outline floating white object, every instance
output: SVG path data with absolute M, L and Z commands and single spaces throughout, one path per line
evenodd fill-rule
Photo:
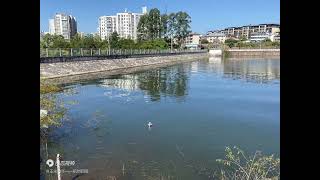
M 43 126 L 42 124 L 42 128 L 48 128 L 48 125 L 44 124 Z
M 47 110 L 40 109 L 40 118 L 42 118 L 46 116 L 47 116 L 48 112 Z
M 152 123 L 150 121 L 148 124 L 149 129 L 150 128 L 152 127 Z

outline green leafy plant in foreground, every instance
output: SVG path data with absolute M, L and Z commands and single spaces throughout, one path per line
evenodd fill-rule
M 60 122 L 63 117 L 65 112 L 65 108 L 63 106 L 58 100 L 55 93 L 56 93 L 62 90 L 58 86 L 47 83 L 42 80 L 40 80 L 40 109 L 47 111 L 47 115 L 40 117 L 40 127 L 44 127 L 55 126 L 60 125 Z
M 267 156 L 263 155 L 260 151 L 256 151 L 253 156 L 247 156 L 242 150 L 237 147 L 232 148 L 226 147 L 225 151 L 226 155 L 225 159 L 217 159 L 217 163 L 218 162 L 227 167 L 226 170 L 221 170 L 220 179 L 229 180 L 229 179 L 240 180 L 265 180 L 270 179 L 274 180 L 276 179 L 280 179 L 280 159 L 274 157 L 274 155 Z

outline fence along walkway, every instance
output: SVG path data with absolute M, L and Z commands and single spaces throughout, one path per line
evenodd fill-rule
M 74 48 L 65 48 L 57 49 L 47 48 L 45 49 L 40 49 L 40 58 L 45 57 L 71 57 L 76 56 L 74 57 L 85 56 L 102 56 L 123 55 L 133 55 L 154 54 L 177 54 L 190 53 L 203 52 L 207 52 L 207 50 L 193 49 L 177 49 L 173 50 L 167 49 L 158 50 L 154 49 L 96 49 Z

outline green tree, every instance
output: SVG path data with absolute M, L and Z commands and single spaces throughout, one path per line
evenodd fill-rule
M 157 39 L 156 39 L 152 41 L 152 46 L 153 44 L 152 48 L 155 49 L 167 49 L 168 47 L 168 45 L 164 39 L 159 39 L 161 38 Z
M 45 34 L 42 41 L 43 48 L 50 48 L 52 46 L 53 42 L 53 36 L 50 34 Z M 41 44 L 41 41 L 40 42 Z
M 160 28 L 161 34 L 161 38 L 167 38 L 168 24 L 168 18 L 169 18 L 167 14 L 163 14 L 162 16 L 161 14 L 161 30 Z
M 85 36 L 83 39 L 83 47 L 86 48 L 97 48 L 97 43 L 96 45 L 95 40 L 93 36 L 87 35 L 89 36 Z
M 201 44 L 208 44 L 209 43 L 207 39 L 201 39 Z
M 147 40 L 149 38 L 148 35 L 149 35 L 148 30 L 148 14 L 143 15 L 141 16 L 137 27 L 138 35 L 137 34 L 138 38 L 138 42 L 139 41 Z
M 225 40 L 225 44 L 231 48 L 235 46 L 238 41 L 232 38 Z
M 180 47 L 184 40 L 188 35 L 191 31 L 190 30 L 191 17 L 185 12 L 179 11 L 179 12 L 175 14 L 176 23 L 175 30 L 176 31 L 175 33 L 176 37 L 178 40 Z
M 83 38 L 80 38 L 82 37 L 78 34 L 75 35 L 71 38 L 70 45 L 72 48 L 80 48 L 84 47 L 83 44 Z
M 140 17 L 139 23 L 137 28 L 138 30 L 138 41 L 148 40 L 153 39 L 161 38 L 165 37 L 167 29 L 167 25 L 168 17 L 166 14 L 160 15 L 160 13 L 159 9 L 155 8 L 153 9 L 151 9 L 148 14 L 146 14 Z
M 160 13 L 159 9 L 155 8 L 154 8 L 150 10 L 147 17 L 148 17 L 147 20 L 148 20 L 147 25 L 148 33 L 150 34 L 150 38 L 152 39 L 161 38 L 161 25 L 162 25 Z
M 171 13 L 168 15 L 167 26 L 167 35 L 170 39 L 170 44 L 174 45 L 173 44 L 173 38 L 175 37 L 176 33 L 176 25 L 177 27 L 176 17 L 175 13 Z
M 70 47 L 70 43 L 66 40 L 64 38 L 62 35 L 53 35 L 52 39 L 52 43 L 51 47 L 54 48 L 68 48 Z
M 118 47 L 122 49 L 134 49 L 135 47 L 135 42 L 131 39 L 120 39 L 118 42 Z
M 119 37 L 117 32 L 113 32 L 110 37 L 110 44 L 111 48 L 115 48 L 113 49 L 119 48 L 118 42 L 119 44 Z
M 102 41 L 101 42 L 99 48 L 105 49 L 109 48 L 109 43 L 107 39 L 106 39 Z

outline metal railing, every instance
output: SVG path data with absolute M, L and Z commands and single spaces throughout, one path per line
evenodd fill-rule
M 207 50 L 201 49 L 176 49 L 172 50 L 168 49 L 163 49 L 159 50 L 155 49 L 98 49 L 76 48 L 58 48 L 60 49 L 52 48 L 47 48 L 45 49 L 40 49 L 40 58 L 43 57 L 69 57 L 78 56 L 76 57 L 83 56 L 102 56 L 123 55 L 136 55 L 157 54 L 175 54 L 190 53 L 203 52 L 207 52 Z

